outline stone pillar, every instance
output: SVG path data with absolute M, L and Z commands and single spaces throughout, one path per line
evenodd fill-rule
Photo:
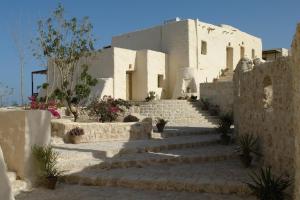
M 0 195 L 1 199 L 6 200 L 14 200 L 14 199 L 11 188 L 10 182 L 7 175 L 7 170 L 3 155 L 1 148 L 1 145 L 0 147 L 0 181 Z
M 51 127 L 50 123 L 51 117 L 50 112 L 46 111 L 36 110 L 2 110 L 0 113 L 0 143 L 7 166 L 9 171 L 16 172 L 20 178 L 30 182 L 34 180 L 35 175 L 35 171 L 33 163 L 31 151 L 31 147 L 36 144 L 39 145 L 47 145 L 50 143 L 51 135 Z
M 300 102 L 300 49 L 300 22 L 297 27 L 296 33 L 292 44 L 292 48 L 293 74 L 293 106 L 294 110 L 293 117 L 293 129 L 295 132 L 295 183 L 294 187 L 295 191 L 295 200 L 300 200 Z

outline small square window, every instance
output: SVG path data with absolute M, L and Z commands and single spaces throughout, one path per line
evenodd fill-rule
M 203 55 L 207 55 L 207 42 L 205 41 L 201 41 L 201 54 Z
M 162 88 L 163 86 L 163 82 L 164 76 L 160 74 L 159 74 L 157 78 L 157 86 L 158 88 Z

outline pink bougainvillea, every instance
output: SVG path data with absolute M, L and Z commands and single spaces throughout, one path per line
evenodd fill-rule
M 51 100 L 47 102 L 49 103 L 43 102 L 39 102 L 35 96 L 32 96 L 27 98 L 30 100 L 30 109 L 35 110 L 47 110 L 51 113 L 53 117 L 58 118 L 60 118 L 61 117 L 58 111 L 57 110 L 57 104 L 55 100 Z

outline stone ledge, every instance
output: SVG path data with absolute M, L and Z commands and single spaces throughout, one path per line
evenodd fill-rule
M 63 138 L 65 142 L 68 142 L 67 132 L 76 127 L 83 128 L 85 133 L 82 138 L 82 143 L 86 143 L 106 141 L 125 140 L 131 140 L 150 139 L 152 132 L 152 119 L 146 119 L 141 122 L 120 123 L 120 122 L 113 123 L 85 122 L 74 122 L 70 120 L 66 119 L 54 119 L 51 123 L 52 131 L 51 136 L 57 136 Z

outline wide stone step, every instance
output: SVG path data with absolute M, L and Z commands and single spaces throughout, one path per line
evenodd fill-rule
M 152 134 L 152 138 L 164 138 L 180 136 L 187 136 L 211 134 L 216 133 L 216 126 L 212 124 L 204 124 L 203 126 L 199 126 L 199 124 L 191 124 L 188 126 L 185 124 L 181 124 L 183 125 L 177 124 L 172 126 L 172 124 L 168 125 L 167 123 L 167 125 L 162 133 L 160 133 L 158 132 L 156 127 L 152 128 L 154 129 L 154 132 Z
M 254 198 L 234 195 L 223 195 L 204 193 L 187 193 L 189 192 L 159 191 L 147 190 L 126 188 L 118 187 L 107 187 L 87 186 L 77 185 L 63 184 L 59 184 L 54 192 L 43 188 L 39 188 L 35 189 L 31 192 L 22 193 L 16 197 L 16 200 L 41 200 L 41 196 L 43 200 L 85 200 L 119 200 L 117 199 L 126 200 L 152 200 L 156 199 L 171 200 L 254 200 Z
M 89 168 L 106 169 L 104 170 L 119 168 L 126 168 L 135 167 L 139 168 L 152 165 L 163 164 L 173 164 L 196 163 L 214 161 L 224 160 L 231 159 L 237 156 L 233 153 L 233 147 L 229 146 L 216 145 L 207 146 L 198 148 L 190 149 L 169 150 L 158 152 L 148 152 L 142 153 L 128 154 L 116 156 L 112 158 L 107 158 L 103 157 L 99 158 L 96 157 L 92 154 L 88 153 L 82 154 L 76 156 L 74 151 L 74 156 L 70 157 L 70 154 L 66 155 L 62 154 L 60 157 L 59 164 L 60 169 L 64 171 L 72 172 L 84 170 L 85 168 Z
M 68 183 L 99 186 L 109 186 L 157 190 L 194 192 L 222 194 L 232 194 L 247 195 L 249 194 L 249 190 L 245 184 L 248 180 L 249 169 L 244 169 L 241 165 L 239 160 L 228 160 L 224 161 L 212 162 L 205 163 L 174 165 L 168 165 L 168 164 L 153 166 L 149 166 L 141 168 L 115 169 L 105 171 L 97 169 L 90 169 L 88 168 L 76 173 L 68 174 L 63 177 L 63 180 Z
M 89 153 L 94 155 L 96 157 L 112 157 L 118 155 L 133 153 L 152 152 L 159 152 L 165 150 L 191 148 L 199 147 L 218 143 L 219 139 L 219 135 L 215 134 L 209 134 L 205 135 L 193 136 L 188 136 L 174 137 L 163 139 L 140 140 L 124 141 L 106 141 L 94 143 L 68 144 L 53 144 L 54 149 L 65 156 L 69 156 L 71 158 L 75 156 L 81 156 L 81 154 Z M 74 156 L 74 151 L 76 153 Z

